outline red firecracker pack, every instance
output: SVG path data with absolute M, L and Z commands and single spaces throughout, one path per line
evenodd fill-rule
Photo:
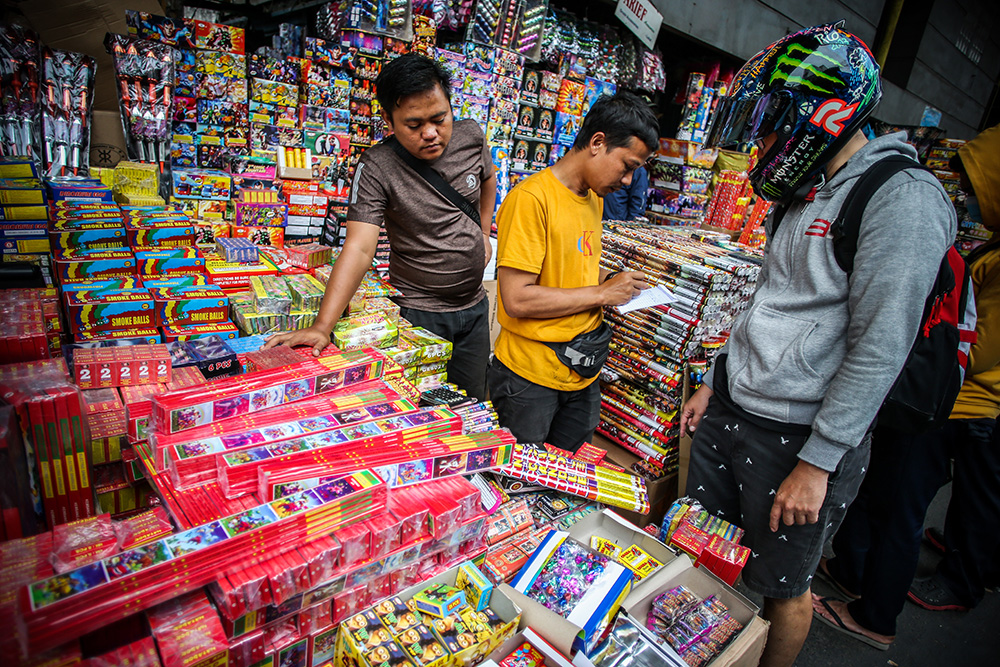
M 148 345 L 124 346 L 79 349 L 73 355 L 74 375 L 79 386 L 84 389 L 166 383 L 171 380 L 171 356 L 165 345 L 161 344 Z
M 304 400 L 343 388 L 356 385 L 381 376 L 382 363 L 363 350 L 303 362 L 297 365 L 245 374 L 237 377 L 221 379 L 206 386 L 169 392 L 154 399 L 154 424 L 158 432 L 173 433 L 197 427 L 214 421 L 236 417 L 284 404 Z

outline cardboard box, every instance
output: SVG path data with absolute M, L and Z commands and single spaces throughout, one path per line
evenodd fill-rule
M 505 641 L 514 635 L 522 618 L 522 608 L 509 596 L 495 591 L 491 597 L 489 608 L 505 623 L 504 629 L 480 655 L 487 655 Z M 458 565 L 432 578 L 401 591 L 396 596 L 403 600 L 408 600 L 431 584 L 442 583 L 451 586 L 456 586 Z
M 653 599 L 663 591 L 678 585 L 684 585 L 702 599 L 714 594 L 727 606 L 731 615 L 745 627 L 711 663 L 712 667 L 752 667 L 758 664 L 767 638 L 769 623 L 757 615 L 757 608 L 753 603 L 703 568 L 695 569 L 687 557 L 678 557 L 638 585 L 626 599 L 622 606 L 623 611 L 641 628 L 645 628 L 645 621 Z
M 501 584 L 499 590 L 512 599 L 523 611 L 525 624 L 540 630 L 563 654 L 570 655 L 578 651 L 588 652 L 595 647 L 608 624 L 631 589 L 632 578 L 631 572 L 619 564 L 612 561 L 607 562 L 603 574 L 592 584 L 575 605 L 569 617 L 565 618 L 524 594 L 534 583 L 537 573 L 562 544 L 571 539 L 568 533 L 561 531 L 551 531 L 518 574 L 510 584 Z M 582 544 L 589 549 L 589 535 Z
M 121 117 L 116 105 L 115 110 L 106 110 L 94 109 L 93 112 L 90 151 L 90 163 L 92 167 L 100 167 L 111 168 L 115 166 L 121 161 L 127 159 L 127 151 Z
M 544 658 L 544 667 L 572 667 L 572 663 L 532 628 L 528 627 L 502 644 L 490 655 L 489 659 L 498 664 L 526 641 L 541 653 Z

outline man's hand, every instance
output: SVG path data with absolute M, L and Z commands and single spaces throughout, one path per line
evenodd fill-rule
M 315 325 L 295 331 L 274 335 L 267 340 L 262 349 L 267 349 L 283 344 L 292 347 L 307 345 L 313 348 L 313 356 L 319 356 L 323 349 L 330 345 L 330 332 Z
M 601 284 L 605 305 L 615 306 L 627 303 L 642 290 L 647 289 L 648 285 L 645 281 L 645 275 L 641 272 L 623 271 Z
M 684 406 L 681 415 L 680 430 L 681 434 L 694 433 L 699 425 L 706 411 L 710 399 L 714 392 L 708 385 L 703 384 L 688 400 Z
M 819 512 L 826 495 L 829 472 L 801 460 L 780 486 L 770 512 L 770 529 L 774 532 L 778 531 L 780 521 L 789 526 L 817 522 Z

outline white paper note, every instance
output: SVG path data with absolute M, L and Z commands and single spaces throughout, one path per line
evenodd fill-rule
M 670 303 L 676 300 L 674 296 L 668 289 L 661 285 L 657 285 L 642 291 L 625 304 L 616 307 L 622 313 L 628 313 L 637 310 Z

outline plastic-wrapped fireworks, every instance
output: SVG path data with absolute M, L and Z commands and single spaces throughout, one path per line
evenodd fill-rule
M 118 87 L 119 98 L 128 151 L 130 159 L 147 162 L 158 162 L 162 166 L 167 157 L 171 132 L 171 105 L 174 81 L 174 69 L 172 49 L 164 44 L 108 33 L 105 39 L 105 47 L 112 56 Z
M 92 57 L 79 53 L 55 50 L 45 47 L 42 52 L 41 104 L 41 123 L 44 147 L 44 168 L 48 177 L 89 174 L 89 151 L 93 92 L 96 70 L 96 64 Z
M 7 156 L 31 156 L 40 166 L 39 142 L 34 121 L 36 115 L 39 96 L 39 37 L 31 30 L 15 25 L 0 26 L 0 154 Z

